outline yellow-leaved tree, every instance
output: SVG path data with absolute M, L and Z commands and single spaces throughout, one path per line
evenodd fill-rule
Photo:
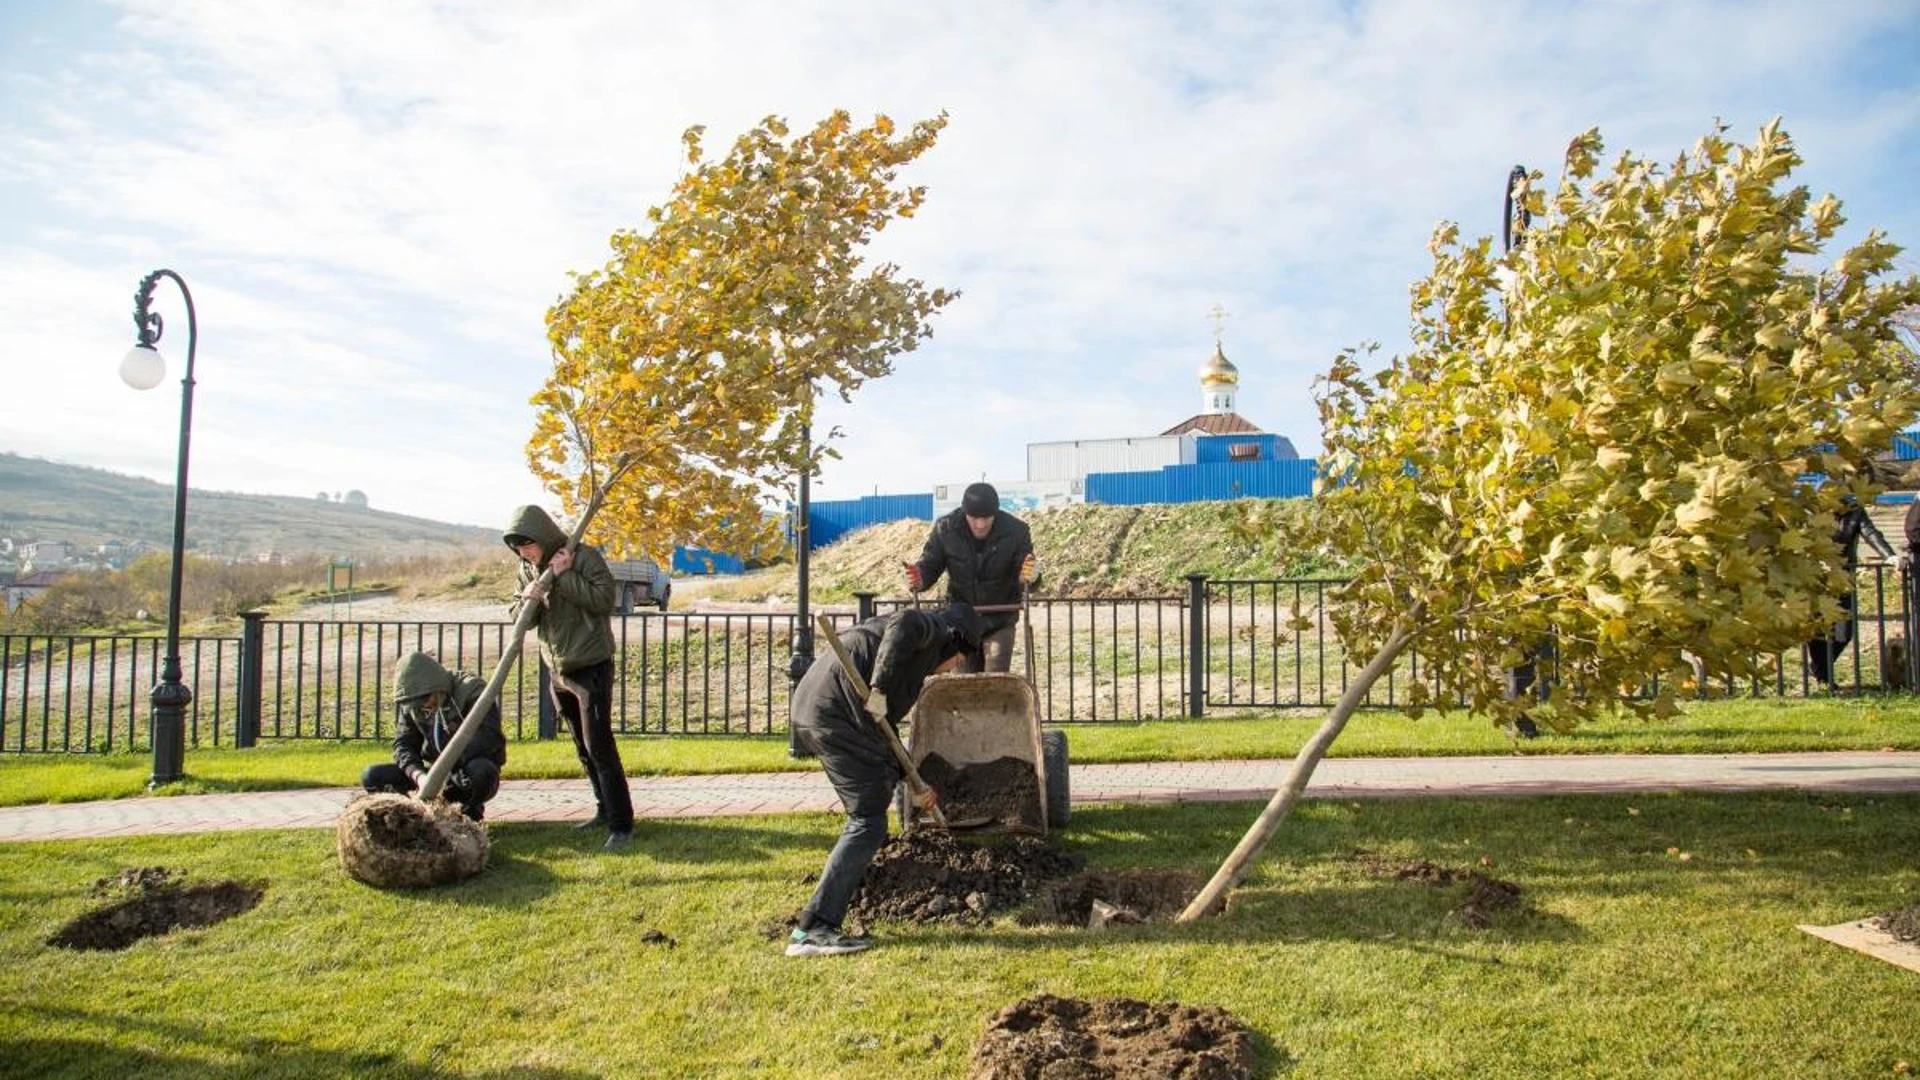
M 573 288 L 547 314 L 555 370 L 533 400 L 539 410 L 528 453 L 531 468 L 577 519 L 605 491 L 595 529 L 610 550 L 662 558 L 678 543 L 753 556 L 770 554 L 781 544 L 780 521 L 764 512 L 768 497 L 833 453 L 832 438 L 802 438 L 811 425 L 816 387 L 830 387 L 846 401 L 864 381 L 890 374 L 894 357 L 930 334 L 929 319 L 958 294 L 905 277 L 891 263 L 866 263 L 861 250 L 894 219 L 914 216 L 926 189 L 896 185 L 896 171 L 928 150 L 947 121 L 943 114 L 900 134 L 884 115 L 858 128 L 843 110 L 792 139 L 785 122 L 772 116 L 738 139 L 724 159 L 705 160 L 698 126 L 683 135 L 689 167 L 666 204 L 649 211 L 647 228 L 613 233 L 613 258 L 600 270 L 575 276 Z
M 1361 350 L 1344 352 L 1316 387 L 1325 449 L 1314 515 L 1248 521 L 1249 526 L 1297 529 L 1290 543 L 1364 556 L 1331 615 L 1344 646 L 1363 666 L 1250 830 L 1180 918 L 1188 922 L 1212 910 L 1238 882 L 1304 791 L 1312 772 L 1374 683 L 1417 646 L 1421 678 L 1408 681 L 1409 711 L 1463 706 L 1505 720 L 1521 709 L 1559 728 L 1612 708 L 1668 717 L 1697 657 L 1711 676 L 1746 677 L 1841 615 L 1838 598 L 1851 585 L 1834 528 L 1849 499 L 1867 505 L 1877 491 L 1869 463 L 1920 410 L 1909 352 L 1897 342 L 1895 316 L 1920 301 L 1920 280 L 1889 277 L 1898 248 L 1873 231 L 1827 266 L 1818 256 L 1843 223 L 1838 202 L 1785 184 L 1801 157 L 1775 120 L 1744 146 L 1714 130 L 1667 168 L 1627 154 L 1603 170 L 1597 131 L 1571 142 L 1557 192 L 1546 198 L 1537 172 L 1518 181 L 1516 197 L 1533 218 L 1512 252 L 1493 255 L 1489 238 L 1464 245 L 1450 223 L 1435 231 L 1432 273 L 1413 288 L 1412 353 L 1368 375 Z M 1561 688 L 1548 703 L 1504 701 L 1505 672 L 1550 642 Z
M 863 259 L 863 248 L 895 218 L 911 218 L 925 200 L 925 188 L 898 185 L 897 171 L 931 148 L 947 121 L 944 114 L 901 131 L 884 115 L 861 128 L 839 110 L 796 137 L 779 117 L 767 117 L 715 161 L 704 157 L 701 126 L 683 133 L 687 167 L 665 204 L 648 210 L 646 227 L 615 231 L 610 261 L 599 270 L 573 276 L 573 288 L 547 312 L 553 371 L 533 400 L 538 413 L 527 451 L 530 467 L 573 518 L 572 542 L 592 531 L 603 547 L 618 555 L 644 554 L 663 562 L 675 545 L 691 545 L 762 557 L 781 545 L 780 520 L 765 511 L 768 498 L 833 454 L 832 438 L 808 438 L 817 389 L 830 387 L 846 401 L 865 381 L 890 374 L 894 358 L 930 334 L 929 319 L 958 295 L 901 275 L 898 266 Z M 420 789 L 421 799 L 433 799 L 503 683 L 535 611 L 525 604 L 495 674 Z

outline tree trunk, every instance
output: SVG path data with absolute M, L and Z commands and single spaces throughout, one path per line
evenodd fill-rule
M 1227 893 L 1241 882 L 1248 870 L 1302 796 L 1310 778 L 1327 751 L 1369 691 L 1413 640 L 1416 632 L 1406 623 L 1401 624 L 1351 683 L 1327 719 L 1297 755 L 1286 778 L 1252 826 L 1214 875 L 1176 919 L 1176 923 L 1187 923 L 1203 917 L 1223 901 Z

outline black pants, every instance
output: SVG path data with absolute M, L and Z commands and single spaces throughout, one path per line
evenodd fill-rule
M 1854 597 L 1850 594 L 1839 597 L 1844 613 L 1842 619 L 1825 634 L 1808 642 L 1806 646 L 1808 665 L 1815 679 L 1830 688 L 1834 685 L 1833 667 L 1836 660 L 1843 655 L 1854 636 Z
M 582 702 L 557 679 L 552 684 L 556 708 L 565 719 L 574 741 L 576 752 L 595 795 L 598 816 L 604 820 L 611 832 L 628 832 L 632 830 L 634 815 L 631 796 L 612 726 L 612 702 L 613 662 L 607 661 L 565 673 L 564 680 L 584 689 L 587 701 Z
M 449 775 L 442 793 L 448 800 L 459 804 L 466 815 L 476 821 L 484 817 L 484 804 L 497 794 L 500 783 L 499 767 L 490 759 L 477 757 L 468 759 Z M 410 795 L 419 786 L 396 764 L 386 762 L 369 765 L 362 775 L 362 788 L 369 793 L 387 792 Z

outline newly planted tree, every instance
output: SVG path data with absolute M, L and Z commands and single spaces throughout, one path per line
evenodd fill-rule
M 1851 584 L 1834 532 L 1837 513 L 1876 494 L 1869 464 L 1920 409 L 1909 352 L 1896 342 L 1895 316 L 1920 300 L 1920 280 L 1889 278 L 1897 248 L 1874 231 L 1827 265 L 1820 253 L 1843 223 L 1838 202 L 1786 184 L 1800 156 L 1776 121 L 1742 146 L 1713 131 L 1667 168 L 1627 154 L 1603 170 L 1597 131 L 1573 140 L 1551 199 L 1527 176 L 1516 194 L 1533 219 L 1513 252 L 1495 256 L 1490 239 L 1464 244 L 1450 223 L 1435 231 L 1433 272 L 1413 288 L 1412 352 L 1369 375 L 1363 350 L 1344 352 L 1317 387 L 1325 450 L 1314 515 L 1292 519 L 1293 543 L 1351 554 L 1358 567 L 1331 614 L 1346 649 L 1366 662 L 1254 825 L 1180 919 L 1200 918 L 1235 886 L 1302 794 L 1314 769 L 1376 681 L 1417 646 L 1421 676 L 1405 688 L 1410 712 L 1461 706 L 1506 721 L 1521 709 L 1558 728 L 1614 708 L 1667 717 L 1699 661 L 1710 676 L 1747 677 L 1842 614 L 1838 600 Z M 1550 702 L 1505 700 L 1505 672 L 1550 644 L 1560 687 Z
M 830 454 L 836 432 L 806 440 L 817 388 L 831 388 L 847 401 L 862 383 L 891 373 L 894 358 L 930 334 L 929 319 L 958 294 L 901 275 L 895 264 L 867 262 L 862 251 L 892 220 L 914 216 L 926 189 L 897 185 L 897 171 L 932 147 L 946 121 L 943 114 L 900 133 L 885 115 L 860 128 L 838 111 L 797 137 L 775 116 L 738 138 L 725 158 L 706 160 L 699 126 L 683 134 L 688 168 L 666 203 L 647 211 L 647 226 L 613 233 L 611 260 L 599 270 L 574 276 L 573 288 L 547 312 L 553 371 L 533 400 L 538 413 L 527 451 L 530 466 L 574 521 L 574 543 L 592 528 L 608 551 L 664 558 L 677 543 L 749 555 L 764 555 L 780 545 L 779 520 L 766 512 L 767 500 Z M 425 799 L 437 794 L 474 722 L 496 699 L 534 610 L 524 606 L 494 677 L 421 789 Z

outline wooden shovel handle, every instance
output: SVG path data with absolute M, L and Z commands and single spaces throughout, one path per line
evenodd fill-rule
M 819 634 L 827 641 L 852 684 L 860 701 L 858 708 L 880 732 L 904 774 L 910 789 L 917 798 L 923 793 L 931 790 L 921 777 L 908 752 L 891 725 L 881 718 L 874 716 L 864 705 L 872 692 L 853 663 L 825 615 L 815 615 Z M 926 811 L 938 827 L 947 828 L 947 821 L 939 806 L 935 803 L 926 807 Z

